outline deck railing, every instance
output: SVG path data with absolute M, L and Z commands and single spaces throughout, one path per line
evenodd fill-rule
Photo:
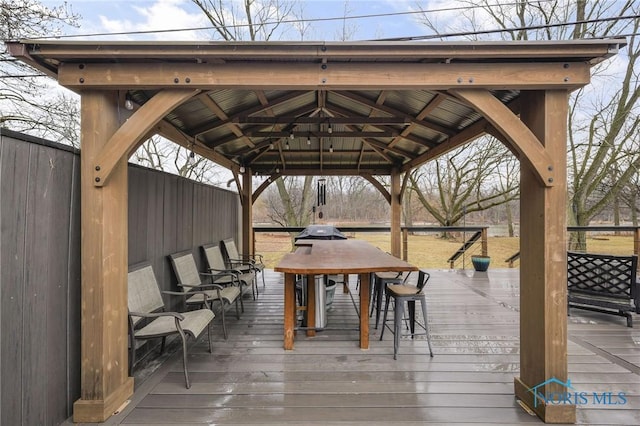
M 429 226 L 413 226 L 409 227 L 403 226 L 401 230 L 402 250 L 402 258 L 409 261 L 411 240 L 415 242 L 412 236 L 430 233 L 451 234 L 456 233 L 463 238 L 463 242 L 452 243 L 451 250 L 443 254 L 449 256 L 449 260 L 443 260 L 442 267 L 448 266 L 454 268 L 454 262 L 462 262 L 462 267 L 465 267 L 466 258 L 473 254 L 491 255 L 488 245 L 489 226 L 455 226 L 451 227 Z M 611 254 L 628 254 L 630 250 L 628 239 L 630 235 L 633 240 L 633 253 L 637 255 L 640 253 L 640 227 L 628 226 L 591 226 L 587 227 L 568 227 L 567 232 L 583 232 L 593 235 L 592 240 L 609 240 L 611 235 L 621 233 L 625 234 L 624 253 L 616 253 L 615 250 L 620 248 L 612 247 L 603 249 Z M 388 234 L 392 229 L 388 226 L 338 226 L 341 232 L 354 236 L 361 233 L 372 234 L 386 234 L 379 241 L 381 247 L 388 242 Z M 302 231 L 304 227 L 259 227 L 254 227 L 254 245 L 256 240 L 256 234 L 265 233 L 280 233 L 287 234 L 292 238 Z M 514 267 L 516 262 L 519 258 L 517 248 L 513 252 L 500 253 L 501 259 L 494 259 L 494 265 L 504 260 L 505 266 Z M 466 244 L 468 238 L 478 232 L 482 233 L 481 238 L 474 244 Z M 280 250 L 283 254 L 289 251 L 291 247 L 287 242 Z M 606 246 L 607 242 L 600 243 Z
M 479 232 L 482 237 L 477 241 L 481 255 L 488 255 L 488 226 L 452 226 L 448 227 L 436 226 L 403 226 L 401 229 L 402 259 L 407 261 L 409 256 L 409 243 L 410 235 L 430 233 L 451 234 L 467 234 L 470 236 Z M 338 226 L 339 230 L 345 234 L 368 233 L 373 233 L 388 234 L 392 229 L 388 226 Z M 260 252 L 255 249 L 256 234 L 261 233 L 282 233 L 289 234 L 292 238 L 306 228 L 304 227 L 254 227 L 254 252 Z M 451 250 L 451 256 L 459 257 L 465 254 L 470 250 L 472 245 L 463 244 L 459 249 L 457 244 L 456 248 Z
M 570 233 L 596 233 L 609 235 L 612 233 L 616 234 L 623 233 L 632 233 L 633 237 L 633 254 L 638 256 L 640 252 L 640 227 L 628 226 L 571 226 L 566 229 Z M 518 251 L 505 260 L 508 264 L 510 268 L 514 267 L 515 263 L 520 257 L 520 252 Z M 573 251 L 588 252 L 586 245 L 583 247 L 568 247 L 569 250 Z M 619 253 L 609 253 L 612 254 L 621 254 Z

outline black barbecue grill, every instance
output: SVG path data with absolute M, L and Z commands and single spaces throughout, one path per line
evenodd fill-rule
M 342 232 L 335 227 L 331 225 L 309 225 L 299 234 L 295 237 L 295 241 L 302 239 L 308 239 L 331 240 L 342 240 L 347 238 Z

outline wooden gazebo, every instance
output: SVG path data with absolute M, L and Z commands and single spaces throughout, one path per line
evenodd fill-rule
M 30 40 L 8 43 L 11 55 L 56 78 L 59 83 L 82 96 L 81 184 L 82 196 L 82 345 L 81 399 L 74 404 L 74 421 L 105 421 L 133 392 L 133 379 L 127 375 L 127 160 L 143 141 L 157 133 L 232 170 L 238 184 L 243 214 L 243 247 L 252 247 L 252 203 L 273 179 L 287 175 L 360 175 L 382 192 L 391 206 L 391 251 L 400 256 L 400 206 L 409 170 L 487 133 L 499 138 L 521 161 L 521 372 L 514 380 L 515 394 L 547 422 L 575 422 L 575 405 L 534 403 L 530 389 L 553 377 L 560 381 L 567 381 L 566 266 L 566 146 L 568 93 L 589 83 L 591 66 L 613 55 L 626 44 L 624 39 L 564 42 L 524 42 L 336 43 L 123 42 Z M 255 174 L 272 177 L 254 191 L 251 180 Z M 389 191 L 378 178 L 389 175 L 391 183 Z M 134 110 L 125 109 L 125 101 L 133 101 Z

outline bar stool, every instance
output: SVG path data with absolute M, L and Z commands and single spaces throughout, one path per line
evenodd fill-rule
M 385 327 L 389 327 L 390 331 L 394 334 L 394 359 L 396 359 L 399 346 L 400 338 L 402 334 L 402 322 L 405 302 L 407 302 L 408 308 L 410 332 L 408 335 L 412 336 L 426 334 L 430 354 L 431 358 L 433 355 L 428 328 L 428 322 L 426 302 L 426 296 L 423 290 L 431 274 L 420 269 L 416 285 L 398 284 L 393 284 L 387 285 L 382 330 L 379 340 L 383 340 L 384 331 Z M 390 298 L 394 298 L 394 326 L 392 330 L 387 324 L 387 316 Z M 416 322 L 415 317 L 415 302 L 420 300 L 424 323 Z M 415 325 L 416 323 L 425 330 L 425 333 L 415 333 Z
M 374 308 L 376 313 L 375 329 L 378 329 L 380 314 L 382 307 L 382 301 L 384 293 L 384 290 L 388 284 L 402 284 L 407 277 L 403 278 L 402 272 L 376 272 L 373 274 L 372 287 L 372 293 L 370 299 L 370 311 L 369 316 L 373 317 Z

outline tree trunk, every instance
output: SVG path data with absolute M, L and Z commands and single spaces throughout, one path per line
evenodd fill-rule
M 620 225 L 620 201 L 619 197 L 615 197 L 613 201 L 613 205 L 614 225 L 617 227 L 621 226 Z M 614 233 L 614 235 L 618 236 L 622 234 L 617 229 Z
M 513 214 L 510 203 L 508 201 L 505 205 L 508 230 L 508 235 L 509 237 L 513 237 L 515 236 L 513 219 Z
M 635 192 L 632 192 L 629 198 L 629 205 L 631 212 L 631 217 L 632 225 L 635 227 L 639 226 L 638 225 L 638 212 L 637 201 L 637 197 Z
M 403 210 L 404 220 L 405 226 L 410 227 L 414 225 L 413 220 L 413 213 L 411 200 L 412 192 L 411 190 L 406 190 L 403 199 Z M 414 235 L 413 231 L 409 231 L 409 235 Z

